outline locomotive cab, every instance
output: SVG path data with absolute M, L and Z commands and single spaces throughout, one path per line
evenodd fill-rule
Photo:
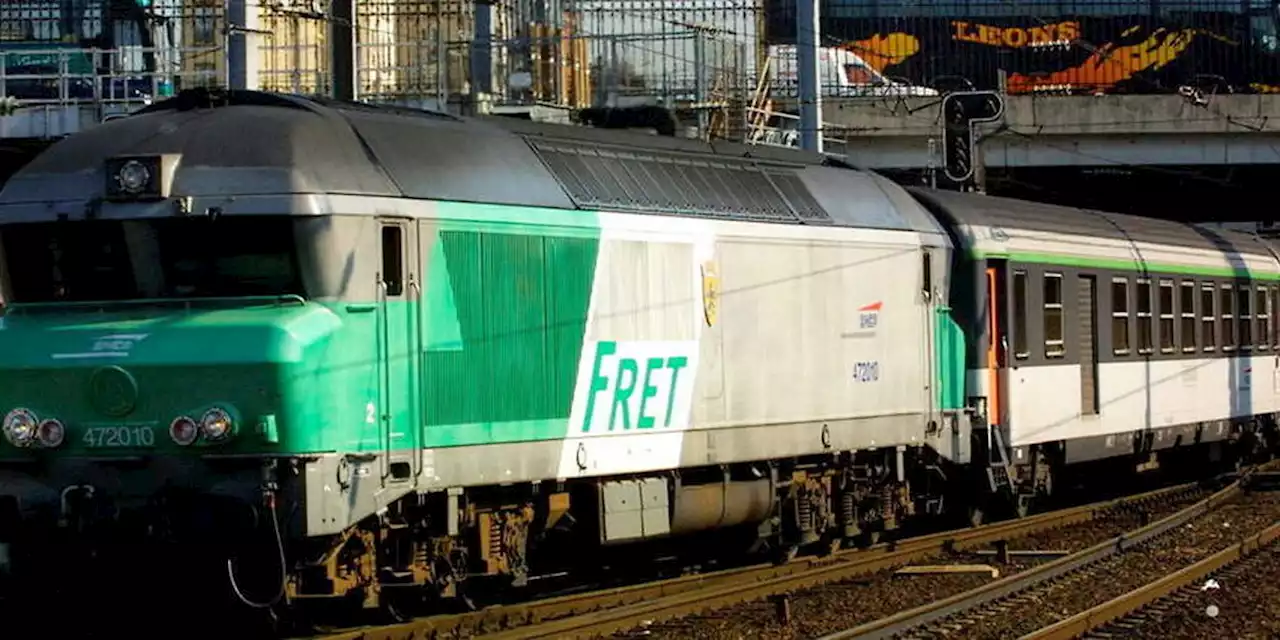
M 277 494 L 291 504 L 299 498 L 297 474 L 276 472 L 285 451 L 332 449 L 324 424 L 353 424 L 346 445 L 378 450 L 384 433 L 366 414 L 380 402 L 376 360 L 383 356 L 389 314 L 377 305 L 381 276 L 362 255 L 381 250 L 374 221 L 361 217 L 292 214 L 287 206 L 263 207 L 250 196 L 229 205 L 224 198 L 178 196 L 184 185 L 177 154 L 155 156 L 155 161 L 110 158 L 101 169 L 106 185 L 80 209 L 73 202 L 20 201 L 33 179 L 18 180 L 0 223 L 0 296 L 8 305 L 0 330 L 0 534 L 5 572 L 40 584 L 58 574 L 49 567 L 110 556 L 109 540 L 147 540 L 146 552 L 127 561 L 126 567 L 191 571 L 194 547 L 221 561 L 236 556 L 240 547 L 270 545 L 276 522 L 275 545 L 306 527 L 299 519 L 273 515 Z M 236 595 L 247 602 L 282 585 L 275 561 L 231 573 Z M 264 574 L 265 588 L 242 587 Z

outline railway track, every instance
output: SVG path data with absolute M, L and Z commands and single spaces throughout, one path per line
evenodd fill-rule
M 986 547 L 1001 541 L 1020 540 L 1054 530 L 1114 519 L 1145 519 L 1149 513 L 1167 510 L 1167 505 L 1195 502 L 1211 490 L 1202 483 L 1188 483 L 1137 495 L 969 529 L 939 533 L 863 549 L 842 551 L 823 557 L 803 557 L 783 565 L 759 565 L 606 590 L 495 607 L 463 614 L 434 616 L 400 624 L 356 629 L 324 636 L 324 640 L 398 640 L 481 636 L 498 640 L 600 637 L 663 621 L 874 573 L 925 559 Z
M 819 638 L 825 640 L 896 638 L 1018 638 L 1029 639 L 1072 638 L 1131 613 L 1145 605 L 1280 537 L 1280 491 L 1247 491 L 1274 482 L 1274 471 L 1255 477 L 1251 472 L 1209 497 L 1171 515 L 1062 558 L 933 602 Z
M 1117 638 L 1224 637 L 1280 637 L 1280 521 L 1210 556 L 1035 633 L 1036 640 L 1054 640 L 1081 637 L 1090 640 Z M 1271 489 L 1280 488 L 1280 473 L 1274 473 L 1267 479 Z

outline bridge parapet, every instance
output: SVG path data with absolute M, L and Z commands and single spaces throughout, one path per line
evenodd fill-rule
M 1126 164 L 1159 165 L 1280 164 L 1280 95 L 1233 95 L 1205 96 L 1193 95 L 1007 96 L 1004 123 L 984 127 L 983 162 L 989 166 L 1056 166 Z M 873 168 L 922 168 L 930 165 L 930 140 L 941 140 L 940 100 L 924 98 L 824 100 L 823 120 L 847 140 L 849 161 Z
M 1173 95 L 1093 96 L 1007 96 L 1004 122 L 1006 127 L 1019 132 L 1041 135 L 1133 135 L 1169 133 L 1188 134 L 1280 130 L 1280 95 L 1247 95 L 1236 94 L 1203 97 Z M 847 137 L 904 135 L 908 136 L 935 135 L 939 128 L 940 99 L 935 98 L 893 98 L 889 99 L 849 99 L 824 101 L 824 121 L 845 130 Z

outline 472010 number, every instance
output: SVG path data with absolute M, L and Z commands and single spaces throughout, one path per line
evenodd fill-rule
M 116 448 L 139 447 L 155 447 L 155 436 L 154 429 L 150 426 L 111 426 L 109 427 L 91 427 L 86 430 L 82 438 L 83 444 L 90 448 Z

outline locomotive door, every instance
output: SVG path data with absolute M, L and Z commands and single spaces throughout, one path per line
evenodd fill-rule
M 409 482 L 420 467 L 421 419 L 417 394 L 420 382 L 420 339 L 418 305 L 421 299 L 421 287 L 419 281 L 419 255 L 415 227 L 406 220 L 384 219 L 379 221 L 381 261 L 377 276 L 378 314 L 377 324 L 378 396 L 377 420 L 381 451 L 383 484 Z

